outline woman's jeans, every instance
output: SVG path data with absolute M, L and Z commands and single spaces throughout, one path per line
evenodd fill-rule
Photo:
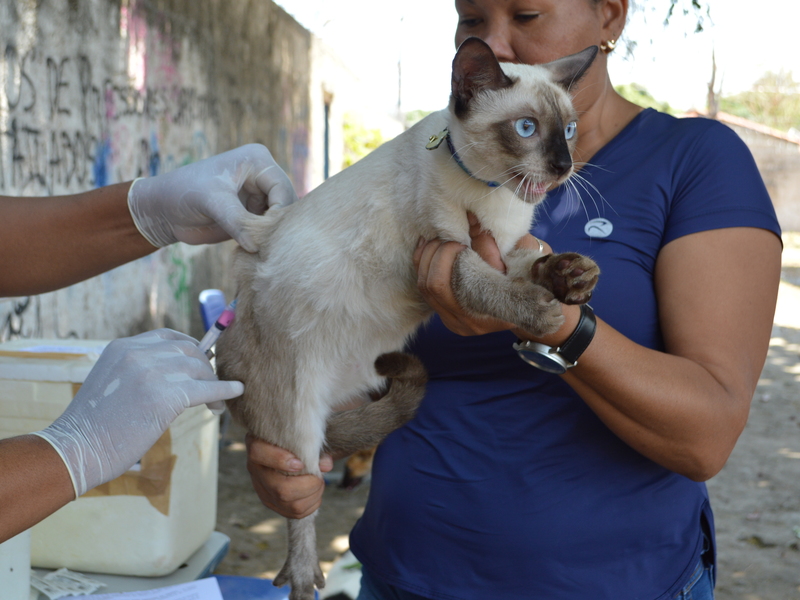
M 714 600 L 714 586 L 713 565 L 705 566 L 702 556 L 689 581 L 682 591 L 675 596 L 675 600 Z

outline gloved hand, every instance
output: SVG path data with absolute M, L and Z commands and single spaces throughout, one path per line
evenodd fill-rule
M 191 244 L 210 244 L 233 238 L 247 251 L 256 252 L 256 246 L 242 230 L 242 225 L 252 213 L 261 214 L 270 206 L 284 206 L 298 200 L 287 174 L 276 164 L 267 148 L 259 144 L 249 144 L 157 176 L 135 180 L 128 193 L 128 205 L 136 226 L 145 238 L 156 247 L 161 247 L 180 241 Z
M 193 338 L 167 328 L 113 341 L 107 346 L 76 395 L 63 414 L 50 426 L 35 434 L 45 439 L 56 449 L 68 468 L 77 498 L 93 487 L 116 478 L 135 464 L 160 437 L 176 417 L 189 407 L 237 397 L 243 393 L 242 382 L 218 381 L 207 358 L 198 348 Z

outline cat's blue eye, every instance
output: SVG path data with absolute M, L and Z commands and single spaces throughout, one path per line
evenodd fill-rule
M 526 138 L 532 136 L 536 130 L 536 126 L 534 121 L 530 118 L 521 118 L 515 121 L 515 129 L 519 135 Z
M 568 124 L 565 129 L 565 137 L 568 141 L 573 138 L 576 132 L 577 128 L 577 123 L 573 121 Z

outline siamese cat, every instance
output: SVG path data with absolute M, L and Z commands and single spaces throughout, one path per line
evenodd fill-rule
M 245 382 L 245 396 L 229 403 L 230 412 L 254 435 L 293 452 L 315 476 L 321 451 L 344 455 L 379 444 L 386 435 L 413 417 L 424 392 L 426 373 L 416 358 L 398 352 L 432 312 L 419 292 L 412 257 L 419 239 L 443 238 L 467 245 L 455 262 L 452 283 L 458 302 L 468 313 L 500 318 L 538 336 L 557 330 L 563 321 L 559 302 L 586 303 L 600 273 L 593 260 L 573 253 L 545 255 L 540 251 L 515 249 L 516 242 L 530 230 L 536 204 L 572 174 L 577 116 L 569 94 L 570 86 L 583 76 L 597 54 L 596 46 L 542 66 L 499 64 L 489 46 L 475 37 L 463 42 L 454 59 L 450 108 L 434 113 L 290 206 L 272 208 L 249 225 L 260 249 L 254 255 L 239 249 L 234 260 L 238 287 L 236 319 L 216 345 L 219 376 Z M 289 522 L 289 553 L 274 585 L 292 584 L 291 600 L 310 600 L 325 581 L 317 561 L 314 515 Z M 508 269 L 506 275 L 492 268 L 470 249 L 468 210 L 494 236 Z M 335 412 L 353 399 L 384 389 L 388 379 L 389 389 L 383 398 L 355 409 Z

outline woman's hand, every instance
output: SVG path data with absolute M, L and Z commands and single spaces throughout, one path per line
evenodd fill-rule
M 287 518 L 298 519 L 309 515 L 318 509 L 321 504 L 325 483 L 321 477 L 305 473 L 304 464 L 291 452 L 248 434 L 246 438 L 247 452 L 247 467 L 255 490 L 259 498 L 265 506 Z M 330 456 L 324 455 L 320 459 L 319 468 L 322 473 L 332 471 L 333 461 Z
M 456 242 L 445 242 L 439 239 L 427 241 L 421 238 L 413 257 L 414 264 L 418 274 L 418 287 L 425 300 L 440 317 L 447 328 L 457 334 L 465 336 L 478 335 L 515 328 L 513 324 L 501 320 L 485 317 L 476 317 L 465 312 L 457 302 L 451 286 L 453 266 L 457 256 L 466 247 Z M 483 229 L 475 216 L 469 212 L 471 247 L 489 264 L 501 272 L 505 272 L 506 268 L 497 245 L 491 234 Z M 518 242 L 517 246 L 522 248 L 539 249 L 539 240 L 528 234 Z M 550 246 L 542 242 L 545 253 L 552 253 Z

